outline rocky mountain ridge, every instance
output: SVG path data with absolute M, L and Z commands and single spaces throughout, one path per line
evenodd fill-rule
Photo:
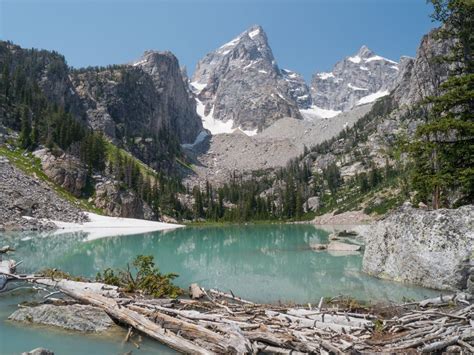
M 362 46 L 354 56 L 347 57 L 336 64 L 331 72 L 322 72 L 314 74 L 312 79 L 311 88 L 312 99 L 315 106 L 328 110 L 347 111 L 355 106 L 371 102 L 380 97 L 387 95 L 393 87 L 394 83 L 398 77 L 399 69 L 398 63 L 389 59 L 377 55 L 366 46 Z
M 266 34 L 261 26 L 256 25 L 251 27 L 232 40 L 206 55 L 197 65 L 189 85 L 196 96 L 199 114 L 202 118 L 205 126 L 214 134 L 234 132 L 238 128 L 249 135 L 253 135 L 264 130 L 281 118 L 288 117 L 310 120 L 317 118 L 329 118 L 360 105 L 369 104 L 386 95 L 396 86 L 400 70 L 398 63 L 376 54 L 366 46 L 362 46 L 356 54 L 348 57 L 335 64 L 333 71 L 328 73 L 314 73 L 310 88 L 301 75 L 291 70 L 279 68 L 271 50 Z

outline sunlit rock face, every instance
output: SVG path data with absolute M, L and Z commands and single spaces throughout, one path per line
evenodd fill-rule
M 203 118 L 210 116 L 215 120 L 226 122 L 231 122 L 231 128 L 240 128 L 245 131 L 259 131 L 267 127 L 280 118 L 287 117 L 302 118 L 298 108 L 297 97 L 305 95 L 304 82 L 295 83 L 289 80 L 290 71 L 281 71 L 276 62 L 264 31 L 261 26 L 253 26 L 231 41 L 223 45 L 215 51 L 209 53 L 198 63 L 191 81 L 191 86 L 195 92 L 199 102 L 204 106 L 202 112 Z M 302 84 L 303 88 L 298 89 Z
M 390 91 L 399 73 L 399 67 L 398 63 L 392 60 L 379 56 L 363 45 L 355 55 L 347 57 L 336 64 L 331 72 L 314 73 L 311 85 L 311 92 L 313 105 L 326 110 L 347 111 L 355 106 L 370 103 L 383 96 L 387 95 Z
M 367 241 L 363 262 L 363 270 L 374 276 L 436 289 L 449 290 L 467 289 L 471 271 L 470 260 L 472 256 L 474 237 L 474 206 L 470 205 L 455 209 L 443 209 L 431 211 L 413 208 L 407 204 L 392 213 L 385 219 L 375 224 Z

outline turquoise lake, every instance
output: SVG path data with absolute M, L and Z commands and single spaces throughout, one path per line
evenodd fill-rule
M 177 284 L 185 289 L 194 281 L 207 288 L 217 288 L 257 302 L 276 302 L 317 303 L 322 296 L 347 295 L 361 300 L 382 301 L 401 301 L 405 299 L 419 299 L 439 295 L 436 291 L 384 281 L 367 276 L 361 272 L 362 254 L 342 255 L 323 251 L 317 252 L 310 249 L 310 244 L 327 242 L 328 233 L 311 225 L 259 225 L 216 227 L 190 227 L 171 231 L 112 237 L 89 241 L 83 232 L 57 234 L 20 233 L 0 234 L 0 245 L 9 245 L 16 248 L 14 260 L 24 260 L 18 272 L 31 272 L 54 266 L 69 273 L 94 278 L 97 272 L 109 267 L 122 268 L 137 255 L 153 255 L 161 271 L 178 273 Z M 6 320 L 20 302 L 42 296 L 25 288 L 0 296 L 0 355 L 15 354 L 41 346 L 49 348 L 57 354 L 120 354 L 133 350 L 133 354 L 164 354 L 173 352 L 155 342 L 145 340 L 140 350 L 129 344 L 121 345 L 125 332 L 119 331 L 106 337 L 95 335 L 85 335 L 38 326 L 26 327 Z

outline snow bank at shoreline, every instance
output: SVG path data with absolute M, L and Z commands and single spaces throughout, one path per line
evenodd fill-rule
M 88 212 L 85 212 L 90 221 L 82 224 L 57 221 L 51 221 L 59 228 L 54 234 L 62 234 L 66 232 L 75 232 L 82 231 L 87 233 L 87 241 L 114 236 L 132 235 L 157 231 L 165 231 L 184 227 L 183 225 L 166 223 L 139 219 L 103 216 Z

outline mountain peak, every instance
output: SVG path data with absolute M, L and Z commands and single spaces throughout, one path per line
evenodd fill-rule
M 366 45 L 362 45 L 357 54 L 359 56 L 363 58 L 371 57 L 374 56 L 374 52 L 367 47 Z
M 266 37 L 265 31 L 263 29 L 260 25 L 253 25 L 244 32 L 244 34 L 248 35 L 251 39 L 255 39 L 257 36 L 261 36 Z
M 381 96 L 387 94 L 398 76 L 399 68 L 398 63 L 378 55 L 365 45 L 362 45 L 355 55 L 347 57 L 336 64 L 331 72 L 327 73 L 316 73 L 313 77 L 311 91 L 313 98 L 313 104 L 321 108 L 326 109 L 340 111 L 346 111 L 355 106 L 365 104 L 371 102 Z

